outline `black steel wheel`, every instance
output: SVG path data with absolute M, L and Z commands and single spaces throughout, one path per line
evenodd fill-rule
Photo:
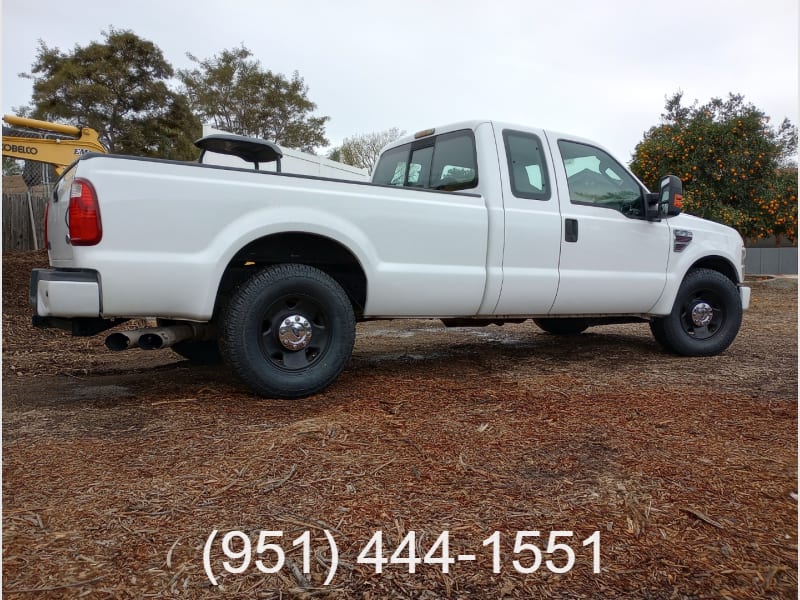
M 724 275 L 716 271 L 702 268 L 690 271 L 682 282 L 670 315 L 656 319 L 650 323 L 651 330 L 658 343 L 668 350 L 686 356 L 708 356 L 717 354 L 725 350 L 734 340 L 739 330 L 742 319 L 741 301 L 736 285 Z
M 287 399 L 304 397 L 322 391 L 337 378 L 349 360 L 355 337 L 355 318 L 347 295 L 338 283 L 325 273 L 308 265 L 289 264 L 270 267 L 255 275 L 236 291 L 226 308 L 222 320 L 220 342 L 223 355 L 234 371 L 260 395 Z

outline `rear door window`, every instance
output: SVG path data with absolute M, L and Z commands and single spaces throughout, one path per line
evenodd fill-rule
M 542 144 L 538 136 L 528 133 L 505 130 L 503 135 L 507 158 L 512 192 L 516 197 L 542 200 L 548 200 L 551 196 L 549 180 Z

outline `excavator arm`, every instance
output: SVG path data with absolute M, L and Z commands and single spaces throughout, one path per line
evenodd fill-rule
M 100 143 L 98 132 L 88 127 L 79 127 L 8 115 L 4 115 L 3 119 L 9 126 L 47 135 L 70 136 L 68 137 L 51 137 L 47 138 L 7 135 L 3 131 L 2 142 L 2 156 L 12 158 L 40 162 L 54 165 L 57 174 L 60 175 L 66 167 L 83 154 L 91 152 L 107 153 L 106 148 Z

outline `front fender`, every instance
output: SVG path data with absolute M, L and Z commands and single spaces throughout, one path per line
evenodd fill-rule
M 699 267 L 710 268 L 721 272 L 733 280 L 739 286 L 743 281 L 742 253 L 743 241 L 740 235 L 733 229 L 719 224 L 687 215 L 681 215 L 669 220 L 671 232 L 671 247 L 667 270 L 667 284 L 660 299 L 651 310 L 651 314 L 662 316 L 670 313 L 682 281 L 691 269 Z M 682 250 L 677 250 L 676 238 L 684 232 L 691 232 L 692 236 L 691 242 Z

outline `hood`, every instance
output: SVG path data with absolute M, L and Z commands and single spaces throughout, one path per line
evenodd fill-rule
M 729 238 L 736 240 L 743 245 L 743 240 L 740 234 L 734 229 L 725 225 L 684 213 L 668 219 L 671 229 L 687 229 L 696 232 L 704 232 L 710 235 L 716 235 Z

